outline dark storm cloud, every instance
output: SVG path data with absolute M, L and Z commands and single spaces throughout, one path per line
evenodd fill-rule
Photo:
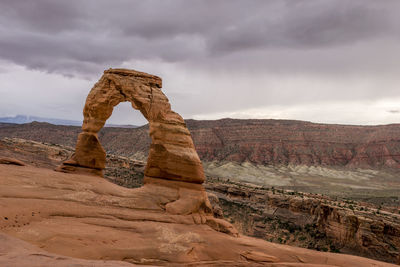
M 192 1 L 170 1 L 166 0 L 152 1 L 107 1 L 103 0 L 71 1 L 38 0 L 33 1 L 0 0 L 0 58 L 34 69 L 73 75 L 77 74 L 90 75 L 110 66 L 117 66 L 127 60 L 159 60 L 167 62 L 178 62 L 208 66 L 233 63 L 230 67 L 244 65 L 250 69 L 253 62 L 257 68 L 266 69 L 279 65 L 282 70 L 292 67 L 294 59 L 283 55 L 279 59 L 273 60 L 273 53 L 286 54 L 285 50 L 297 51 L 329 49 L 359 42 L 388 38 L 398 42 L 400 25 L 398 15 L 400 8 L 400 1 L 353 0 L 267 1 L 220 1 L 216 0 Z M 307 65 L 321 67 L 319 58 L 308 59 Z M 247 57 L 255 54 L 257 59 L 250 63 Z M 240 56 L 234 56 L 240 52 Z
M 343 1 L 339 0 L 333 1 L 320 1 L 283 1 L 267 7 L 256 8 L 239 23 L 234 23 L 231 27 L 221 32 L 210 41 L 216 50 L 228 53 L 237 50 L 272 47 L 301 48 L 315 48 L 338 45 L 342 45 L 378 37 L 393 36 L 399 37 L 399 21 L 396 16 L 400 4 L 393 1 Z
M 84 14 L 80 12 L 79 5 L 70 5 L 68 1 L 54 1 L 48 0 L 28 1 L 0 0 L 1 10 L 0 12 L 2 15 L 0 19 L 3 25 L 11 31 L 23 29 L 27 31 L 36 31 L 48 33 L 56 33 L 62 30 L 66 30 L 80 27 L 79 18 Z

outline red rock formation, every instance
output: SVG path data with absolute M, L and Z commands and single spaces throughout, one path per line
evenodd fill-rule
M 271 266 L 314 267 L 318 266 L 331 267 L 370 267 L 374 266 L 387 267 L 394 265 L 354 256 L 325 253 L 270 243 L 262 240 L 244 236 L 236 237 L 234 230 L 226 221 L 201 212 L 195 213 L 188 211 L 184 214 L 172 214 L 174 209 L 185 210 L 185 202 L 191 202 L 191 205 L 201 205 L 202 201 L 191 197 L 193 188 L 189 187 L 190 183 L 160 179 L 153 183 L 147 183 L 139 189 L 127 189 L 91 175 L 61 173 L 29 166 L 21 167 L 0 164 L 0 266 L 69 266 L 75 264 L 95 266 L 117 266 L 118 262 L 104 262 L 104 260 L 159 266 Z M 168 206 L 180 199 L 187 199 L 178 205 Z M 26 242 L 35 246 L 30 246 Z
M 213 181 L 209 179 L 206 188 L 217 196 L 209 198 L 212 203 L 223 210 L 226 217 L 232 219 L 236 228 L 242 233 L 267 240 L 278 239 L 287 244 L 317 249 L 334 251 L 339 249 L 343 252 L 395 263 L 400 256 L 399 250 L 400 246 L 400 211 L 397 207 L 392 212 L 379 210 L 375 207 L 362 206 L 353 201 L 349 203 L 311 194 L 280 190 L 262 188 L 255 186 L 236 184 L 220 181 Z M 219 198 L 219 202 L 214 201 L 215 197 Z
M 5 138 L 0 140 L 0 158 L 17 158 L 23 162 L 26 162 L 33 166 L 52 169 L 56 168 L 64 161 L 70 158 L 74 152 L 74 148 L 55 144 L 47 144 L 34 141 L 12 138 Z M 144 168 L 145 168 L 147 162 L 135 160 L 130 158 L 107 154 L 106 161 L 106 168 L 104 171 L 104 177 L 117 184 L 135 188 L 143 185 Z
M 25 166 L 25 162 L 24 164 L 22 161 L 12 158 L 7 157 L 3 157 L 1 158 L 0 159 L 0 164 L 7 164 L 21 166 Z
M 87 260 L 83 259 L 74 258 L 48 252 L 26 242 L 0 232 L 0 266 L 9 267 L 7 266 L 23 267 L 27 266 L 32 267 L 55 267 L 53 266 L 62 267 L 80 266 L 103 267 L 122 267 L 143 266 L 145 265 L 137 265 L 126 262 L 120 261 Z
M 172 111 L 168 100 L 161 90 L 161 81 L 159 77 L 131 70 L 119 69 L 110 69 L 105 71 L 103 75 L 90 92 L 87 98 L 83 113 L 84 117 L 82 128 L 83 132 L 79 134 L 75 153 L 71 159 L 65 162 L 58 170 L 67 172 L 82 171 L 93 173 L 101 176 L 105 166 L 106 154 L 99 141 L 97 134 L 111 115 L 114 107 L 121 102 L 129 101 L 134 109 L 138 109 L 149 122 L 149 133 L 152 140 L 149 152 L 145 175 L 149 177 L 197 183 L 203 183 L 205 178 L 202 166 L 193 144 L 190 133 L 186 127 L 185 123 L 180 115 Z
M 198 121 L 188 120 L 187 124 L 192 134 L 195 145 L 200 157 L 204 161 L 228 161 L 241 162 L 248 161 L 256 164 L 267 165 L 281 165 L 294 164 L 315 165 L 378 168 L 382 167 L 395 168 L 400 168 L 400 124 L 376 126 L 359 126 L 319 124 L 299 121 L 277 120 L 247 120 L 223 119 L 215 121 Z

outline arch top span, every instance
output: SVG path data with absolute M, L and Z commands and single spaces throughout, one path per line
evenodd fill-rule
M 129 101 L 134 109 L 138 109 L 149 122 L 149 134 L 152 140 L 149 150 L 149 154 L 144 176 L 152 178 L 157 178 L 195 183 L 203 183 L 205 179 L 202 165 L 194 146 L 191 136 L 182 117 L 172 110 L 168 99 L 161 90 L 163 80 L 156 76 L 134 70 L 120 69 L 107 69 L 88 94 L 83 112 L 84 118 L 82 126 L 82 132 L 79 134 L 74 155 L 60 166 L 57 170 L 68 172 L 87 172 L 102 176 L 102 171 L 105 167 L 106 154 L 99 141 L 97 134 L 111 115 L 114 107 L 120 103 Z

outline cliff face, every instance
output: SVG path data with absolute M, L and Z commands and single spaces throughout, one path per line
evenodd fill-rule
M 256 164 L 268 165 L 285 164 L 293 164 L 359 167 L 381 167 L 400 168 L 400 125 L 370 126 L 354 126 L 319 124 L 299 121 L 271 120 L 244 120 L 225 119 L 216 121 L 196 121 L 188 120 L 187 124 L 192 133 L 196 148 L 202 160 L 206 161 L 221 160 L 240 162 L 249 161 Z
M 349 253 L 396 263 L 400 256 L 398 249 L 400 248 L 400 212 L 399 208 L 381 210 L 375 206 L 351 201 L 335 200 L 317 195 L 257 187 L 248 185 L 228 183 L 209 179 L 206 188 L 217 198 L 209 197 L 216 209 L 216 216 L 223 215 L 231 221 L 240 232 L 252 236 L 275 242 L 326 251 Z
M 317 124 L 308 122 L 281 120 L 246 120 L 224 119 L 213 121 L 203 121 L 187 120 L 186 124 L 191 133 L 196 149 L 202 161 L 217 161 L 250 162 L 263 165 L 310 165 L 341 166 L 352 168 L 400 168 L 400 124 L 376 126 L 356 126 Z M 112 128 L 103 128 L 98 135 L 107 152 L 125 156 L 134 156 L 145 160 L 150 143 L 147 125 L 134 129 Z M 44 142 L 73 146 L 75 142 L 75 137 L 79 132 L 79 128 L 70 126 L 58 126 L 42 123 L 34 123 L 23 125 L 6 125 L 0 128 L 0 137 L 15 137 Z

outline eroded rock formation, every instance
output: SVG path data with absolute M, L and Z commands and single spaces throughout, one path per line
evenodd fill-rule
M 351 168 L 371 168 L 375 169 L 384 168 L 400 169 L 400 124 L 396 124 L 373 126 L 366 126 L 323 124 L 300 121 L 282 120 L 253 120 L 223 119 L 214 121 L 196 121 L 190 120 L 186 121 L 187 125 L 191 132 L 198 154 L 203 161 L 212 161 L 251 162 L 258 165 L 297 165 L 320 166 L 341 166 Z
M 25 166 L 25 164 L 21 161 L 17 159 L 7 157 L 4 157 L 0 158 L 0 164 L 7 164 L 21 166 Z
M 203 168 L 194 146 L 191 136 L 181 116 L 173 111 L 166 96 L 161 91 L 161 81 L 159 77 L 136 71 L 121 69 L 108 69 L 91 90 L 87 98 L 83 112 L 84 118 L 81 132 L 78 137 L 75 153 L 59 167 L 55 170 L 66 172 L 81 172 L 103 176 L 103 169 L 105 168 L 106 154 L 98 139 L 98 133 L 112 113 L 114 107 L 122 102 L 129 101 L 134 109 L 138 109 L 149 122 L 149 134 L 152 141 L 144 174 L 144 185 L 138 192 L 145 192 L 150 195 L 155 194 L 154 188 L 164 188 L 155 193 L 161 196 L 152 198 L 152 205 L 161 206 L 168 214 L 192 214 L 199 223 L 207 223 L 206 217 L 213 212 L 204 188 L 201 184 L 205 179 Z M 236 235 L 236 231 L 230 224 L 223 221 L 208 220 L 214 229 Z M 163 203 L 167 198 L 162 196 L 161 191 L 169 192 L 169 201 Z M 137 203 L 133 203 L 131 207 L 136 207 Z
M 395 265 L 354 256 L 325 253 L 272 243 L 259 239 L 244 236 L 236 237 L 223 233 L 230 230 L 230 225 L 222 219 L 217 219 L 210 215 L 203 216 L 199 213 L 185 214 L 172 214 L 164 209 L 182 195 L 190 193 L 193 188 L 186 188 L 181 192 L 170 186 L 164 186 L 162 182 L 180 187 L 182 184 L 191 185 L 187 183 L 157 179 L 160 183 L 148 183 L 138 189 L 127 189 L 91 175 L 66 174 L 31 166 L 22 167 L 0 164 L 0 266 L 128 266 L 129 263 L 156 266 L 242 266 L 341 267 L 382 267 Z
M 376 206 L 350 201 L 337 200 L 325 196 L 253 186 L 248 184 L 238 184 L 208 179 L 205 188 L 213 193 L 209 197 L 217 218 L 219 213 L 231 221 L 238 230 L 243 234 L 275 242 L 320 250 L 322 251 L 341 252 L 367 257 L 394 263 L 400 258 L 400 209 L 395 206 L 381 210 Z
M 127 101 L 131 102 L 133 108 L 139 110 L 149 122 L 149 131 L 152 142 L 150 148 L 145 174 L 147 177 L 181 181 L 193 183 L 203 183 L 205 178 L 201 162 L 194 147 L 191 136 L 181 116 L 173 111 L 167 98 L 161 90 L 162 83 L 159 77 L 131 70 L 119 69 L 108 69 L 91 90 L 87 98 L 83 113 L 84 119 L 82 127 L 83 132 L 79 134 L 75 153 L 71 159 L 65 162 L 58 170 L 69 172 L 83 171 L 102 176 L 102 171 L 105 167 L 106 154 L 99 141 L 97 134 L 111 115 L 114 107 L 120 103 Z

